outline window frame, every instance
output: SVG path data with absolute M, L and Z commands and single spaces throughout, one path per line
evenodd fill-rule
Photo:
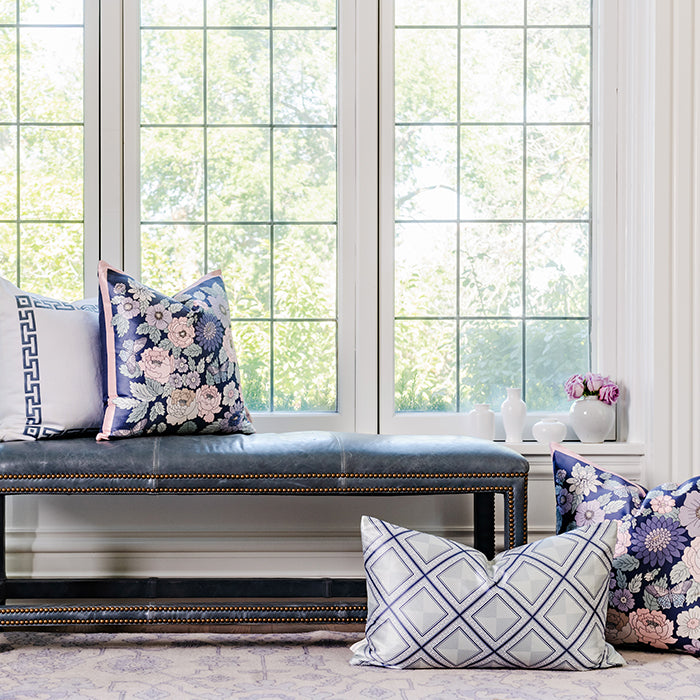
M 618 11 L 618 0 L 607 1 L 593 0 L 592 15 L 592 75 L 591 115 L 592 127 L 591 154 L 591 215 L 590 336 L 591 367 L 613 377 L 617 377 L 617 264 L 615 235 L 616 227 L 616 160 L 602 157 L 607 153 L 616 153 L 618 132 L 616 118 Z M 454 433 L 463 434 L 469 431 L 467 412 L 394 412 L 394 175 L 393 48 L 394 0 L 384 0 L 381 4 L 382 52 L 380 59 L 380 85 L 393 86 L 389 89 L 380 89 L 380 301 L 380 432 L 406 434 L 420 432 L 429 434 Z M 530 439 L 532 425 L 543 417 L 555 416 L 568 424 L 568 412 L 528 412 L 522 437 Z M 490 406 L 496 413 L 496 440 L 505 440 L 505 434 L 498 406 Z M 566 439 L 578 439 L 569 426 Z M 618 434 L 615 426 L 607 439 L 616 439 Z
M 394 81 L 386 54 L 392 50 L 380 38 L 380 26 L 393 25 L 393 0 L 338 0 L 339 111 L 338 116 L 339 178 L 339 271 L 338 312 L 339 316 L 338 413 L 253 413 L 259 431 L 331 429 L 376 433 L 466 433 L 466 413 L 415 413 L 393 414 L 393 237 L 384 234 L 393 231 L 393 141 L 381 138 L 391 123 L 393 93 L 380 88 Z M 140 198 L 138 176 L 138 93 L 136 77 L 139 73 L 138 0 L 124 0 L 100 3 L 100 155 L 99 256 L 137 275 L 140 255 L 138 244 Z M 620 338 L 616 310 L 624 290 L 624 281 L 618 278 L 617 163 L 618 137 L 617 109 L 618 55 L 617 43 L 624 32 L 618 21 L 620 0 L 594 0 L 593 17 L 594 65 L 592 169 L 593 252 L 591 290 L 591 365 L 617 377 Z M 86 247 L 86 290 L 96 290 Z M 528 429 L 542 414 L 529 413 L 524 434 L 529 437 Z M 505 438 L 497 413 L 497 440 Z M 619 428 L 615 438 L 624 439 L 624 430 Z

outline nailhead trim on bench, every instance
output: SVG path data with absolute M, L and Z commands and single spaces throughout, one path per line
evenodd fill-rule
M 402 474 L 390 473 L 361 473 L 345 472 L 343 473 L 322 473 L 266 474 L 262 473 L 240 474 L 97 474 L 20 474 L 16 475 L 8 474 L 0 474 L 0 479 L 18 479 L 22 480 L 39 479 L 113 478 L 120 479 L 231 479 L 235 480 L 252 479 L 283 479 L 312 477 L 317 478 L 365 478 L 369 479 L 388 478 L 443 478 L 447 476 L 455 478 L 526 478 L 526 474 L 517 473 L 491 472 L 440 474 L 430 473 Z

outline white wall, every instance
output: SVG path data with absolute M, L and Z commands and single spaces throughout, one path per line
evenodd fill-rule
M 692 0 L 619 0 L 619 24 L 634 29 L 619 45 L 618 141 L 614 164 L 619 175 L 616 299 L 617 315 L 618 378 L 625 387 L 625 402 L 619 413 L 620 432 L 627 444 L 601 446 L 587 450 L 597 462 L 647 485 L 686 478 L 700 470 L 700 273 L 700 235 L 698 213 L 700 178 L 700 57 L 694 46 L 700 35 L 700 6 Z M 471 497 L 460 496 L 384 498 L 256 497 L 92 497 L 9 497 L 8 568 L 10 575 L 110 574 L 133 575 L 270 575 L 361 574 L 358 527 L 360 515 L 367 512 L 405 525 L 460 538 L 470 537 Z M 554 529 L 553 492 L 548 454 L 531 444 L 520 446 L 531 463 L 529 522 L 531 539 L 547 535 Z

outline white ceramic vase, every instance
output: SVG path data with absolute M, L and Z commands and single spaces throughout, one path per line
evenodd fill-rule
M 554 418 L 544 418 L 534 424 L 532 430 L 533 436 L 537 442 L 548 444 L 553 442 L 558 443 L 564 440 L 567 430 L 566 425 L 560 421 Z
M 575 400 L 570 409 L 570 422 L 580 441 L 584 443 L 602 443 L 613 426 L 615 418 L 615 411 L 614 406 L 604 403 L 594 396 L 586 396 Z
M 473 410 L 469 412 L 468 416 L 469 422 L 469 433 L 471 436 L 487 440 L 493 440 L 495 436 L 495 414 L 490 408 L 488 404 L 476 404 Z
M 501 412 L 505 435 L 506 442 L 512 443 L 521 442 L 526 414 L 526 405 L 521 396 L 521 388 L 507 388 L 507 399 L 501 404 Z

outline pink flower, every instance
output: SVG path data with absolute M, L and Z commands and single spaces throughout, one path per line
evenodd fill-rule
M 161 330 L 165 330 L 172 319 L 172 315 L 170 311 L 165 308 L 161 303 L 151 306 L 147 309 L 145 319 L 147 324 Z
M 694 538 L 691 543 L 690 546 L 685 549 L 681 559 L 690 572 L 692 577 L 699 581 L 700 577 L 700 538 Z
M 663 649 L 667 649 L 668 645 L 679 641 L 672 636 L 673 630 L 673 623 L 660 611 L 650 611 L 645 608 L 641 608 L 630 613 L 629 620 L 630 625 L 636 634 L 640 642 L 647 643 L 656 648 Z
M 216 387 L 209 385 L 205 385 L 196 390 L 196 399 L 198 414 L 206 421 L 211 423 L 214 419 L 214 414 L 221 408 L 221 397 Z
M 197 415 L 197 408 L 195 392 L 188 389 L 175 389 L 167 400 L 167 411 L 166 422 L 172 425 L 178 425 L 194 419 Z
M 147 377 L 164 384 L 168 382 L 170 375 L 174 370 L 175 363 L 174 359 L 167 350 L 159 348 L 149 348 L 144 351 L 141 360 L 137 363 Z
M 637 637 L 630 624 L 628 615 L 613 608 L 608 608 L 606 624 L 606 640 L 613 644 L 633 644 L 638 641 Z
M 681 507 L 679 513 L 679 521 L 687 530 L 690 535 L 694 537 L 700 536 L 700 492 L 693 492 L 687 496 L 684 503 Z
M 179 317 L 172 320 L 168 326 L 168 339 L 176 346 L 182 348 L 188 347 L 193 342 L 195 333 L 194 327 L 188 323 L 187 318 Z
M 568 378 L 565 384 L 566 393 L 569 399 L 577 399 L 583 396 L 585 389 L 584 378 L 579 374 L 575 374 Z
M 619 526 L 618 529 L 616 547 L 613 555 L 615 559 L 627 553 L 631 544 L 631 536 L 630 531 L 622 526 Z
M 596 373 L 589 373 L 584 374 L 584 381 L 587 389 L 591 394 L 595 394 L 602 387 L 605 382 L 605 378 L 601 375 Z
M 652 499 L 650 504 L 653 511 L 660 514 L 666 514 L 670 512 L 674 507 L 674 501 L 669 495 L 665 494 L 664 495 L 658 496 Z
M 619 388 L 613 383 L 608 383 L 600 387 L 598 394 L 600 400 L 605 403 L 609 405 L 614 404 L 617 400 L 619 396 Z

